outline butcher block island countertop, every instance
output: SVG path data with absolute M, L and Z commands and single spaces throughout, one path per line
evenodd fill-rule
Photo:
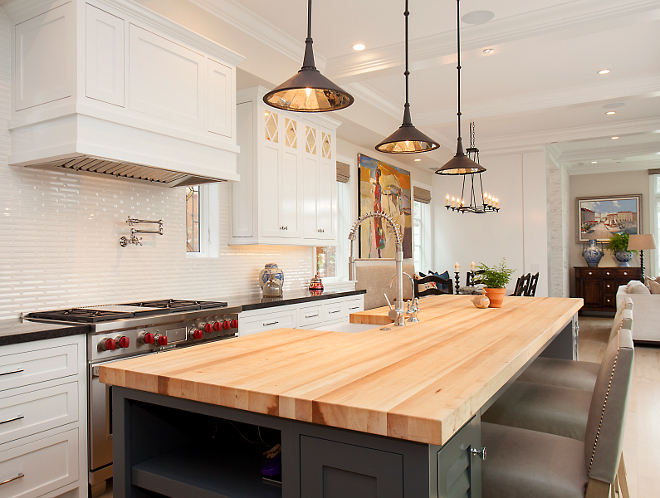
M 137 358 L 101 366 L 100 381 L 113 385 L 306 422 L 430 444 L 443 445 L 503 386 L 571 321 L 583 304 L 583 299 L 506 297 L 502 309 L 476 309 L 471 302 L 472 296 L 446 295 L 420 299 L 419 323 L 380 331 L 387 308 L 361 312 L 351 316 L 354 322 L 376 324 L 374 329 L 359 333 L 326 332 L 294 329 L 281 329 Z

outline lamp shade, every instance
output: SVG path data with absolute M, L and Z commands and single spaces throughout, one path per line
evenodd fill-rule
M 422 132 L 415 128 L 411 120 L 408 102 L 404 107 L 404 116 L 403 123 L 395 132 L 385 139 L 374 148 L 380 152 L 387 153 L 416 153 L 425 152 L 439 148 L 440 145 Z
M 435 171 L 436 174 L 443 175 L 463 175 L 483 172 L 487 170 L 478 163 L 469 158 L 463 151 L 462 140 L 459 136 L 457 143 L 457 151 L 455 156 L 439 169 Z
M 656 249 L 656 245 L 655 240 L 653 234 L 639 234 L 635 235 L 629 235 L 628 250 L 641 250 Z

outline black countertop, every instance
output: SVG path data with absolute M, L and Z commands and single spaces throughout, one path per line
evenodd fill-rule
M 22 322 L 17 318 L 13 319 L 0 320 L 0 346 L 55 338 L 88 333 L 90 329 L 86 324 L 73 325 L 69 324 L 58 324 L 34 322 L 27 321 Z
M 0 320 L 0 346 L 81 334 L 87 334 L 91 328 L 85 324 L 78 325 L 45 323 L 28 321 L 22 322 L 18 318 L 12 319 Z M 282 298 L 263 298 L 259 295 L 241 296 L 226 299 L 229 307 L 241 306 L 244 311 L 302 303 L 363 294 L 366 290 L 334 291 L 325 291 L 319 295 L 315 295 L 306 290 L 285 291 Z M 224 299 L 213 299 L 218 301 Z

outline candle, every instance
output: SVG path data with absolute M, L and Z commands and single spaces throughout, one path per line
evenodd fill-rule
M 476 267 L 475 263 L 473 260 L 471 263 L 471 272 L 474 272 Z
M 455 265 L 455 271 L 456 273 L 460 272 L 460 266 L 458 262 L 456 262 Z
M 452 197 L 452 208 L 455 207 L 455 197 Z
M 446 205 L 448 208 L 449 204 L 449 201 L 450 197 L 448 193 L 446 196 Z
M 499 199 L 498 201 L 497 197 L 495 200 L 495 205 L 497 209 L 498 207 Z

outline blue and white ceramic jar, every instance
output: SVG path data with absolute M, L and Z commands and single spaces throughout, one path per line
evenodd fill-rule
M 259 284 L 262 290 L 264 286 L 269 280 L 272 274 L 274 280 L 280 284 L 280 287 L 282 287 L 284 283 L 284 274 L 282 270 L 278 268 L 277 264 L 272 263 L 266 264 L 264 269 L 260 272 L 259 277 Z
M 615 259 L 619 262 L 619 266 L 622 267 L 629 267 L 631 263 L 629 263 L 632 258 L 633 254 L 629 251 L 616 251 L 614 254 Z
M 587 263 L 588 267 L 598 267 L 600 261 L 604 255 L 604 250 L 600 247 L 597 246 L 597 242 L 595 239 L 591 239 L 588 246 L 583 250 L 582 255 Z

